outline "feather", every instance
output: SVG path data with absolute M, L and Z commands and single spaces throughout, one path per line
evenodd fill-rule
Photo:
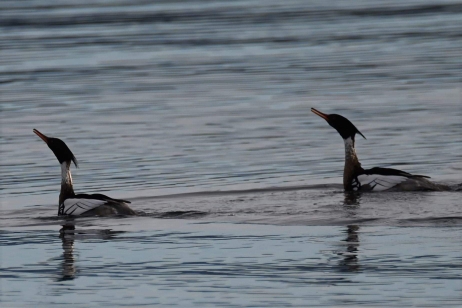
M 371 174 L 362 174 L 357 176 L 355 180 L 357 181 L 359 185 L 356 185 L 357 190 L 383 191 L 391 188 L 407 180 L 410 177 L 404 176 L 393 175 Z
M 94 199 L 84 198 L 77 198 L 78 195 L 74 197 L 66 199 L 60 206 L 58 215 L 70 215 L 75 216 L 80 215 L 88 211 L 96 208 L 108 202 L 105 200 Z

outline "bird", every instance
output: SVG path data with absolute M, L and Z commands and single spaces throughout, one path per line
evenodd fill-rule
M 343 177 L 343 185 L 345 191 L 407 191 L 430 190 L 444 190 L 443 185 L 436 184 L 428 180 L 430 177 L 422 175 L 415 175 L 397 169 L 377 167 L 369 169 L 363 169 L 356 153 L 355 146 L 355 135 L 359 134 L 365 139 L 367 138 L 346 118 L 338 114 L 326 114 L 312 107 L 311 111 L 322 118 L 341 135 L 344 141 L 345 151 L 345 163 Z
M 75 194 L 73 187 L 73 183 L 70 169 L 72 161 L 77 168 L 79 163 L 68 146 L 61 140 L 57 138 L 48 137 L 36 129 L 32 131 L 45 142 L 55 155 L 61 166 L 61 188 L 59 198 L 58 216 L 99 216 L 122 215 L 136 215 L 135 211 L 131 209 L 128 205 L 130 201 L 118 199 L 114 199 L 102 194 Z

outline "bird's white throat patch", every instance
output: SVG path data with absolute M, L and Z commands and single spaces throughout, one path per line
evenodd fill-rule
M 61 171 L 62 179 L 62 183 L 66 183 L 67 184 L 72 185 L 72 178 L 70 170 L 70 163 L 68 162 L 63 162 L 61 165 Z
M 353 158 L 357 159 L 356 152 L 355 153 L 354 140 L 353 141 L 351 137 L 344 139 L 345 149 L 345 156 L 347 160 Z

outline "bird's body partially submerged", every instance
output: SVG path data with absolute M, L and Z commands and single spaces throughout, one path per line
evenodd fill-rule
M 61 188 L 59 198 L 59 204 L 58 215 L 83 216 L 131 215 L 137 214 L 128 206 L 129 201 L 111 198 L 101 194 L 75 194 L 73 187 L 72 177 L 70 167 L 72 161 L 77 168 L 77 160 L 64 142 L 57 138 L 50 138 L 39 132 L 38 130 L 34 129 L 34 133 L 38 135 L 49 147 L 54 153 L 61 165 Z
M 360 134 L 365 139 L 366 139 L 362 133 L 347 119 L 340 115 L 334 114 L 325 114 L 313 108 L 312 107 L 311 111 L 326 120 L 331 126 L 337 130 L 344 140 L 345 150 L 345 164 L 343 178 L 343 183 L 345 191 L 398 191 L 433 190 L 440 190 L 444 188 L 440 185 L 430 182 L 427 176 L 419 175 L 413 175 L 400 170 L 388 168 L 381 168 L 377 167 L 369 169 L 363 169 L 356 154 L 355 145 L 355 137 L 356 133 Z

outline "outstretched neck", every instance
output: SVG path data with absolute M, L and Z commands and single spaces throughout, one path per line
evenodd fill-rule
M 344 139 L 345 151 L 345 162 L 343 178 L 344 189 L 348 191 L 352 189 L 352 182 L 354 178 L 362 169 L 361 165 L 356 154 L 355 147 L 355 142 L 354 138 L 349 137 Z
M 73 188 L 72 178 L 70 168 L 70 161 L 68 162 L 63 162 L 61 165 L 61 174 L 62 178 L 61 183 L 61 189 L 59 197 L 59 204 L 63 203 L 65 199 L 75 196 L 75 194 Z

